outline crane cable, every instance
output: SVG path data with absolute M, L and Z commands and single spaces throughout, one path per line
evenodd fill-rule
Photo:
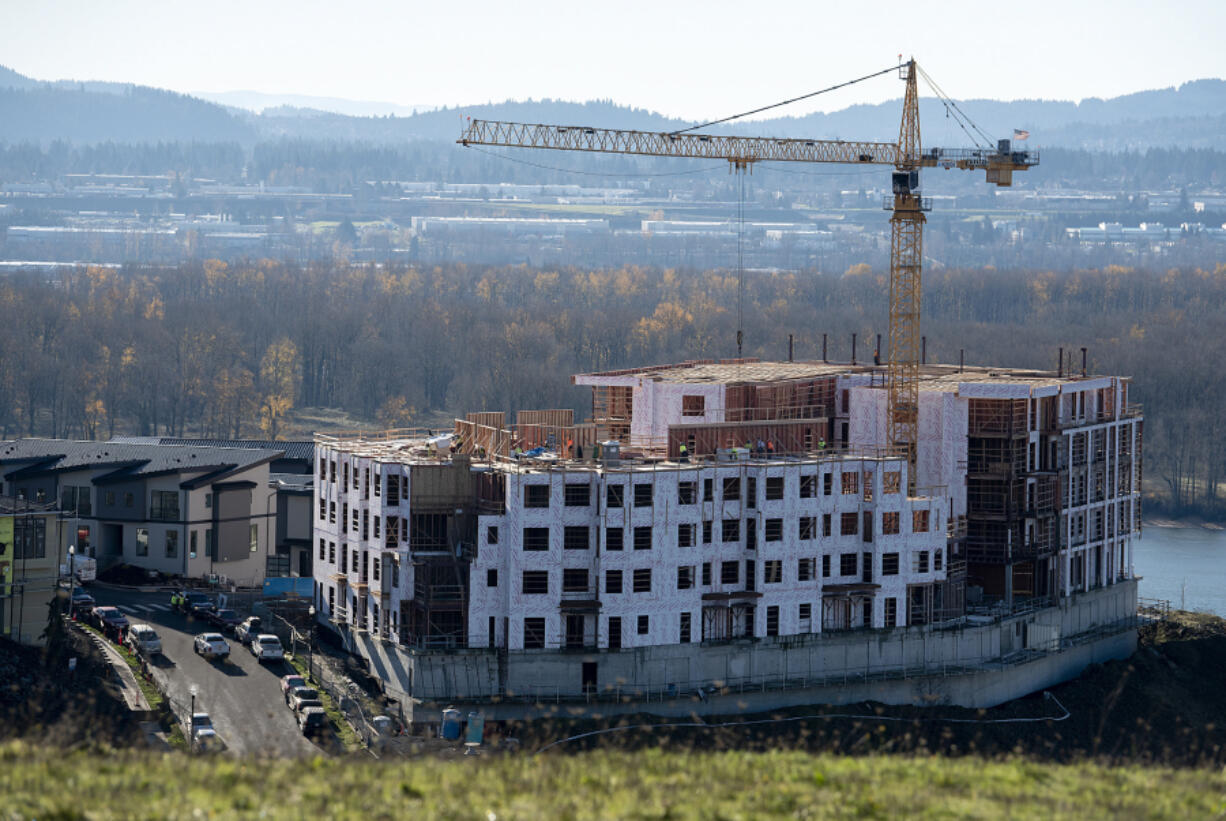
M 985 147 L 990 148 L 994 147 L 995 140 L 980 128 L 959 108 L 957 104 L 931 77 L 928 73 L 916 64 L 919 74 L 944 106 L 946 110 L 947 116 L 951 116 L 974 143 L 979 146 L 978 140 L 967 130 L 967 125 L 980 135 L 987 143 Z
M 791 104 L 842 88 L 898 70 L 902 64 L 898 64 L 864 76 L 790 99 L 719 119 L 687 127 L 667 133 L 671 135 L 676 135 L 720 124 Z

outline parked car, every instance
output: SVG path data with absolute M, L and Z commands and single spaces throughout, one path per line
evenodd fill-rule
M 305 699 L 301 700 L 294 705 L 293 709 L 296 715 L 300 715 L 303 710 L 314 707 L 315 708 L 323 709 L 323 704 L 321 699 L 315 698 L 317 699 Z
M 75 555 L 68 557 L 66 562 L 60 564 L 59 569 L 60 578 L 67 578 L 71 575 L 75 575 L 77 582 L 82 584 L 96 580 L 97 572 L 97 564 L 96 559 L 86 556 Z
M 308 686 L 306 679 L 302 676 L 297 674 L 291 674 L 281 677 L 280 682 L 283 695 L 287 702 L 289 694 L 295 688 Z
M 324 708 L 317 706 L 306 706 L 299 711 L 297 717 L 299 727 L 304 736 L 316 735 L 324 732 L 328 727 L 328 720 Z
M 272 634 L 259 634 L 250 644 L 250 649 L 253 655 L 262 663 L 268 661 L 284 661 L 284 651 L 278 637 Z
M 224 746 L 216 732 L 209 715 L 204 712 L 197 712 L 192 714 L 190 728 L 190 739 L 193 749 L 200 751 L 208 751 L 217 750 Z
M 150 656 L 161 653 L 162 649 L 161 640 L 154 628 L 147 624 L 133 624 L 128 629 L 125 641 L 131 647 L 142 653 Z
M 207 595 L 200 593 L 192 593 L 188 595 L 188 611 L 189 615 L 199 618 L 206 618 L 210 612 L 216 609 L 216 605 Z
M 113 631 L 120 634 L 129 627 L 129 622 L 125 615 L 117 608 L 112 606 L 97 606 L 93 608 L 91 621 L 104 632 L 109 632 Z
M 253 639 L 261 632 L 262 624 L 260 617 L 252 615 L 235 628 L 235 635 L 238 641 L 245 645 L 250 644 Z
M 229 657 L 230 649 L 229 645 L 220 633 L 203 633 L 196 636 L 193 643 L 194 651 L 204 657 L 212 659 Z
M 204 613 L 214 608 L 213 603 L 205 593 L 194 591 L 187 592 L 183 591 L 178 591 L 172 595 L 171 605 L 177 610 L 186 614 Z
M 296 713 L 303 702 L 320 700 L 318 691 L 313 688 L 307 687 L 296 687 L 287 694 L 286 698 L 288 706 Z
M 83 614 L 89 613 L 96 604 L 95 600 L 89 592 L 79 587 L 73 590 L 71 597 L 71 603 L 76 612 Z
M 235 611 L 231 609 L 213 609 L 204 614 L 207 621 L 211 624 L 215 626 L 223 632 L 234 631 L 238 625 L 242 623 L 242 617 Z

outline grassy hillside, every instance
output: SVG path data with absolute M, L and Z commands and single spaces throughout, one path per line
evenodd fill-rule
M 56 750 L 14 744 L 0 748 L 0 788 L 8 818 L 150 818 L 229 817 L 362 819 L 383 818 L 823 818 L 950 817 L 969 818 L 1209 818 L 1226 812 L 1226 775 L 1220 771 L 999 762 L 976 759 L 813 756 L 798 752 L 674 754 L 651 750 L 637 754 L 593 753 L 573 757 L 528 755 L 386 764 L 369 760 L 241 763 L 225 759 L 192 761 L 176 754 L 163 757 L 127 753 L 79 752 L 66 756 Z

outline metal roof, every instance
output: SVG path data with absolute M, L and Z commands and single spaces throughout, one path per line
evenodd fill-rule
M 160 444 L 141 444 L 45 439 L 23 439 L 0 443 L 0 463 L 31 462 L 8 472 L 7 476 L 90 469 L 113 469 L 113 473 L 98 480 L 135 479 L 160 474 L 184 472 L 226 472 L 245 469 L 281 457 L 283 450 L 277 449 L 229 448 Z
M 186 445 L 198 447 L 207 447 L 241 449 L 274 450 L 283 451 L 283 459 L 302 460 L 312 464 L 314 459 L 314 441 L 243 440 L 237 439 L 201 439 L 162 437 L 156 442 L 163 445 Z

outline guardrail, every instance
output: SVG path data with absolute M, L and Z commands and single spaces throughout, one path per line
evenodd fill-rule
M 1143 597 L 1138 597 L 1137 602 L 1137 609 L 1138 615 L 1147 620 L 1165 620 L 1169 619 L 1171 610 L 1171 604 L 1169 600 Z

